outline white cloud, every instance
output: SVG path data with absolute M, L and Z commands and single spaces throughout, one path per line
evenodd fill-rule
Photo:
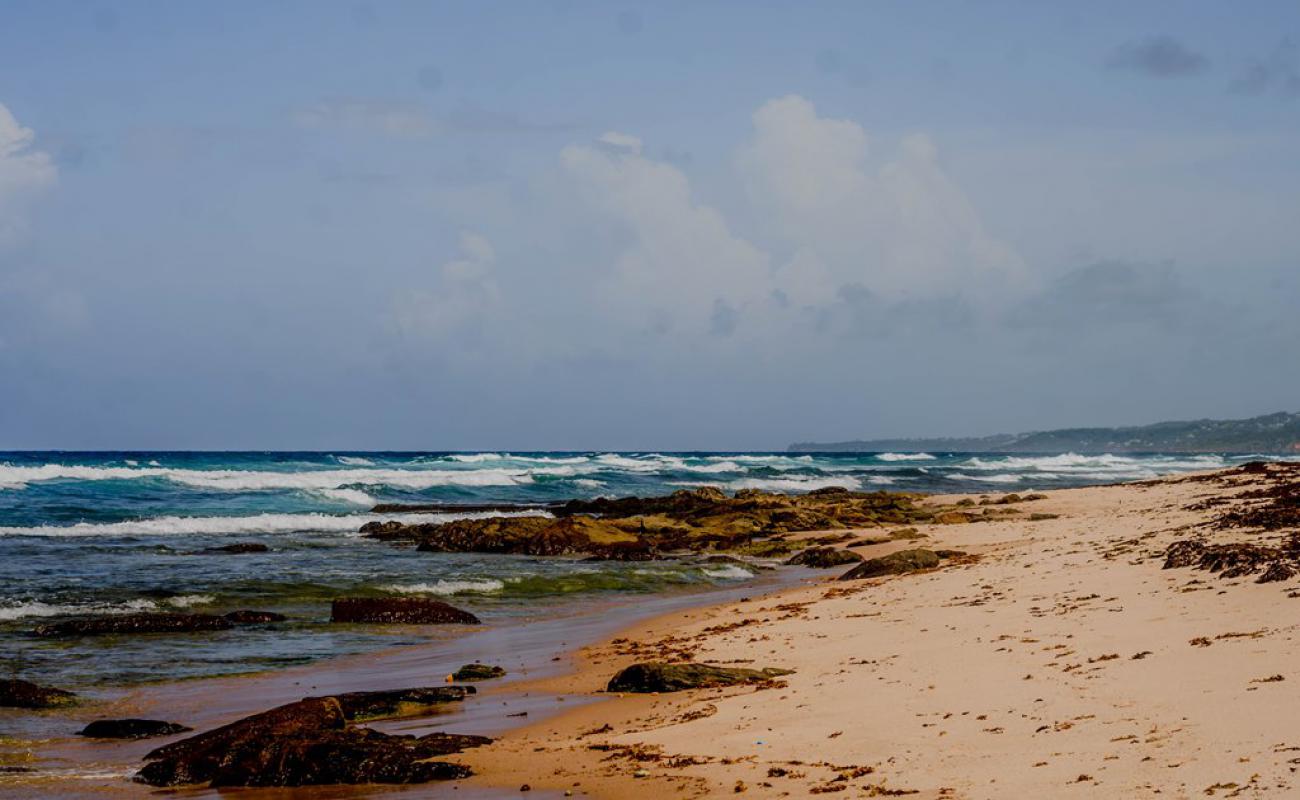
M 5 105 L 0 104 L 0 245 L 17 236 L 26 226 L 25 205 L 33 195 L 53 185 L 57 178 L 57 170 L 49 154 L 32 148 L 35 135 L 32 130 L 22 127 Z
M 941 167 L 934 142 L 921 133 L 904 138 L 891 158 L 873 166 L 867 134 L 856 122 L 819 117 L 810 101 L 793 95 L 766 102 L 753 116 L 753 136 L 738 150 L 736 164 L 750 198 L 771 229 L 797 252 L 793 263 L 782 268 L 786 284 L 813 273 L 814 285 L 801 291 L 809 302 L 825 299 L 829 290 L 857 283 L 891 300 L 947 294 L 992 298 L 1027 281 L 1024 264 L 1012 250 L 987 233 L 974 207 Z
M 440 265 L 436 288 L 414 290 L 397 299 L 395 306 L 395 315 L 398 326 L 405 334 L 443 341 L 453 334 L 476 334 L 493 320 L 485 318 L 500 304 L 500 291 L 495 275 L 495 250 L 488 238 L 473 232 L 465 231 L 460 234 L 460 257 Z

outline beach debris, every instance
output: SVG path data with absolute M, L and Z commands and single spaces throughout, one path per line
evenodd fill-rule
M 697 663 L 673 664 L 649 662 L 634 664 L 620 671 L 608 682 L 606 692 L 646 693 L 671 692 L 699 688 L 706 688 L 766 682 L 780 676 L 792 674 L 792 670 L 769 668 L 759 670 L 746 668 L 722 667 Z
M 135 775 L 138 782 L 159 787 L 204 784 L 213 787 L 254 786 L 295 786 L 368 783 L 409 784 L 468 777 L 472 772 L 467 766 L 433 759 L 491 742 L 487 737 L 440 733 L 421 736 L 393 735 L 370 729 L 349 726 L 344 707 L 338 697 L 316 697 L 281 706 L 153 750 L 145 756 L 146 765 Z
M 1165 551 L 1164 569 L 1189 568 L 1202 569 L 1229 579 L 1260 573 L 1255 582 L 1264 583 L 1288 580 L 1300 572 L 1300 535 L 1292 534 L 1280 546 L 1267 546 L 1241 542 L 1221 544 L 1210 544 L 1194 539 L 1173 542 Z
M 95 720 L 84 727 L 78 735 L 89 738 L 112 739 L 137 739 L 171 735 L 191 731 L 189 727 L 176 723 L 156 720 L 128 718 L 126 719 L 107 719 Z
M 424 624 L 479 624 L 480 620 L 474 615 L 441 601 L 421 598 L 337 598 L 332 603 L 331 620 L 336 623 Z
M 798 552 L 784 563 L 791 565 L 799 565 L 817 568 L 828 568 L 862 561 L 863 556 L 847 550 L 831 547 L 814 547 Z
M 881 557 L 865 560 L 840 577 L 839 580 L 853 580 L 900 574 L 936 568 L 946 559 L 965 555 L 959 551 L 943 550 L 937 551 L 921 548 L 898 551 Z
M 78 702 L 75 693 L 55 688 L 40 686 L 27 680 L 12 679 L 0 679 L 0 707 L 30 709 L 43 709 L 67 706 Z
M 257 624 L 284 620 L 283 616 L 269 612 L 249 611 L 245 610 L 233 612 L 224 616 L 198 613 L 148 612 L 81 617 L 40 625 L 33 630 L 34 634 L 41 637 L 62 637 L 131 634 L 179 633 L 228 630 L 239 624 Z
M 452 676 L 457 681 L 465 682 L 487 680 L 501 677 L 506 675 L 506 670 L 500 666 L 490 665 L 475 662 L 461 666 Z

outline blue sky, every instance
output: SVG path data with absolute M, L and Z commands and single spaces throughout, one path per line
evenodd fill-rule
M 6 2 L 0 17 L 0 448 L 775 448 L 793 440 L 989 432 L 1299 410 L 1300 10 L 1294 3 L 699 3 Z

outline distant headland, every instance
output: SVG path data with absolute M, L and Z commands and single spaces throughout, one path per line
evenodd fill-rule
M 1058 452 L 1103 453 L 1300 453 L 1300 414 L 1280 412 L 1241 420 L 1216 420 L 1172 421 L 1132 427 L 1073 428 L 978 437 L 874 439 L 825 443 L 799 442 L 788 446 L 790 452 L 911 452 L 924 451 L 1002 453 L 1053 453 Z

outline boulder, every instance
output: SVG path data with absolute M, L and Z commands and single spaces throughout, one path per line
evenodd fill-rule
M 900 551 L 876 558 L 865 560 L 840 577 L 839 580 L 847 580 L 868 578 L 905 573 L 938 567 L 944 557 L 932 550 L 918 548 Z M 946 551 L 948 557 L 955 555 L 955 551 Z
M 331 619 L 337 623 L 424 624 L 479 624 L 480 620 L 474 615 L 437 600 L 418 598 L 340 598 L 333 601 Z
M 769 668 L 761 670 L 715 666 L 695 663 L 677 664 L 655 663 L 638 663 L 623 669 L 610 680 L 607 686 L 607 692 L 643 693 L 672 692 L 683 690 L 765 682 L 781 675 L 793 674 L 791 670 Z
M 359 721 L 386 718 L 417 716 L 433 713 L 439 705 L 461 701 L 468 695 L 476 692 L 473 687 L 440 686 L 401 689 L 397 690 L 356 692 L 333 695 L 339 704 L 345 719 L 349 721 Z
M 862 556 L 847 550 L 831 547 L 814 547 L 799 552 L 785 562 L 789 565 L 799 565 L 817 568 L 828 568 L 862 561 Z
M 421 737 L 392 735 L 369 729 L 349 727 L 340 701 L 335 697 L 307 698 L 156 749 L 145 756 L 147 763 L 136 776 L 137 781 L 154 786 L 206 784 L 212 787 L 249 786 L 294 786 L 373 783 L 408 784 L 467 777 L 471 772 L 468 767 L 432 759 L 491 742 L 485 737 L 438 733 Z
M 156 720 L 128 718 L 129 719 L 109 719 L 93 721 L 78 733 L 81 737 L 112 739 L 137 739 L 164 736 L 191 731 L 192 729 L 180 724 Z
M 172 633 L 225 630 L 234 627 L 233 621 L 212 614 L 147 612 L 139 613 L 82 617 L 41 625 L 34 630 L 35 635 L 43 637 L 61 637 L 127 634 Z
M 506 670 L 499 666 L 472 663 L 464 665 L 453 674 L 454 680 L 466 682 L 492 679 L 501 677 L 506 674 Z
M 223 618 L 237 625 L 265 624 L 284 621 L 288 618 L 283 615 L 272 612 L 253 610 L 238 610 L 223 615 Z
M 40 686 L 34 683 L 17 679 L 0 679 L 0 707 L 31 709 L 55 708 L 75 704 L 76 694 L 60 689 Z
M 270 548 L 266 544 L 251 542 L 246 542 L 242 543 L 235 543 L 216 547 L 206 548 L 199 553 L 203 554 L 238 554 L 261 553 L 269 552 Z

